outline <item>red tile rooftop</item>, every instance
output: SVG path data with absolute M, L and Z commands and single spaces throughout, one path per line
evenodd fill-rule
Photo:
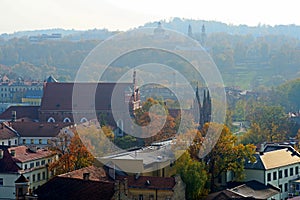
M 16 162 L 27 162 L 32 160 L 36 160 L 38 159 L 50 157 L 54 155 L 56 153 L 54 152 L 49 150 L 41 149 L 37 149 L 36 152 L 34 152 L 28 149 L 28 147 L 24 146 L 20 146 L 16 147 L 12 147 L 8 149 L 9 151 L 10 152 L 15 151 L 15 156 L 13 156 L 13 160 Z

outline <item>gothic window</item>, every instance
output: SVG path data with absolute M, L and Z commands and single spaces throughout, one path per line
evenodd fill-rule
M 63 121 L 64 123 L 68 123 L 71 122 L 70 118 L 66 117 Z
M 48 118 L 47 122 L 54 123 L 55 121 L 56 120 L 52 117 L 51 117 L 49 118 Z

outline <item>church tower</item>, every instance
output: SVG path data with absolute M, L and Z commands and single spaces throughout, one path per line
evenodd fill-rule
M 193 110 L 192 110 L 194 117 L 195 122 L 200 126 L 197 127 L 202 128 L 204 124 L 210 122 L 211 120 L 211 115 L 212 107 L 211 109 L 212 104 L 211 103 L 211 99 L 210 95 L 209 90 L 204 90 L 202 105 L 201 107 L 201 103 L 199 95 L 199 89 L 197 84 L 195 95 L 196 96 L 193 105 Z

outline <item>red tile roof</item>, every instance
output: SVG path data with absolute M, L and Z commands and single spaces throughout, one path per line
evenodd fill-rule
M 41 104 L 40 111 L 55 111 L 59 110 L 66 111 L 72 111 L 72 106 L 73 88 L 75 84 L 78 92 L 79 90 L 80 100 L 76 101 L 76 105 L 74 104 L 75 109 L 82 110 L 111 110 L 111 98 L 113 90 L 116 88 L 116 99 L 120 101 L 120 106 L 124 106 L 125 100 L 125 96 L 124 92 L 133 84 L 131 83 L 70 83 L 66 83 L 53 82 L 49 83 L 45 83 L 44 92 Z M 87 103 L 86 98 L 91 96 L 91 94 L 96 101 L 91 104 Z M 97 88 L 95 93 L 93 91 Z
M 38 196 L 38 200 L 52 200 L 56 199 L 65 200 L 100 200 L 98 199 L 105 200 L 109 200 L 113 198 L 114 192 L 114 182 L 98 181 L 84 180 L 57 176 L 52 179 L 34 191 Z
M 16 115 L 17 119 L 24 118 L 29 118 L 34 120 L 38 119 L 38 112 L 39 106 L 10 106 L 9 108 L 4 111 L 4 112 L 0 114 L 0 119 L 7 120 L 11 120 L 12 118 L 12 111 L 16 111 Z
M 98 181 L 108 180 L 108 179 L 105 172 L 103 168 L 99 168 L 94 166 L 91 166 L 87 167 L 73 171 L 63 174 L 59 175 L 59 177 L 63 177 L 79 179 L 83 179 L 83 174 L 85 173 L 89 173 L 89 180 Z
M 9 139 L 17 137 L 17 134 L 11 129 L 4 124 L 6 123 L 0 123 L 0 140 L 3 139 Z
M 176 183 L 175 178 L 173 177 L 163 177 L 145 176 L 141 176 L 136 179 L 134 176 L 120 176 L 116 179 L 122 180 L 125 178 L 127 178 L 128 182 L 128 187 L 131 188 L 136 188 L 151 189 L 168 190 L 172 190 L 174 187 Z
M 12 150 L 15 150 L 15 156 L 13 156 L 13 160 L 16 162 L 27 162 L 33 160 L 41 159 L 42 158 L 46 158 L 51 156 L 55 154 L 55 153 L 49 150 L 41 149 L 37 149 L 36 153 L 28 149 L 28 147 L 24 146 L 18 146 L 16 147 L 11 147 L 8 149 L 11 153 Z
M 59 133 L 62 128 L 67 127 L 73 125 L 73 123 L 50 123 L 44 122 L 46 123 L 36 122 L 21 122 L 17 121 L 11 123 L 12 128 L 17 131 L 20 135 L 22 137 L 56 137 Z

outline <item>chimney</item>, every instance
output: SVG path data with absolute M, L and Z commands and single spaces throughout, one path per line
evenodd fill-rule
M 265 146 L 263 142 L 260 146 L 259 154 L 261 155 L 265 154 L 264 153 Z
M 90 174 L 89 172 L 85 172 L 87 173 L 83 173 L 83 180 L 89 180 Z
M 14 122 L 16 121 L 16 111 L 12 111 L 12 117 L 11 121 Z
M 16 155 L 16 153 L 15 149 L 11 149 L 10 151 L 10 155 L 13 157 L 17 156 Z

